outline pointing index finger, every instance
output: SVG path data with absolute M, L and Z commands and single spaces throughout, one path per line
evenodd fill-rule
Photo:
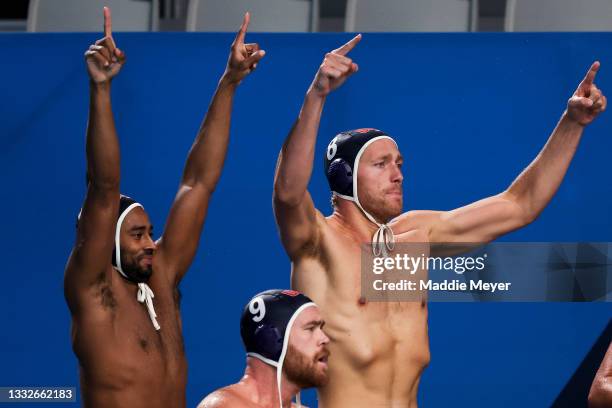
M 595 61 L 591 66 L 581 84 L 584 87 L 590 87 L 593 83 L 596 75 L 600 67 L 600 65 L 599 61 Z
M 240 44 L 244 43 L 244 41 L 246 33 L 250 20 L 250 13 L 246 12 L 244 16 L 242 24 L 236 36 L 235 41 L 236 44 Z
M 359 43 L 362 37 L 360 33 L 352 39 L 340 47 L 333 51 L 333 53 L 341 55 L 345 55 L 349 52 L 355 47 L 357 43 Z
M 104 36 L 107 37 L 111 37 L 112 35 L 112 26 L 111 11 L 109 7 L 104 7 L 104 13 L 103 11 L 104 17 Z

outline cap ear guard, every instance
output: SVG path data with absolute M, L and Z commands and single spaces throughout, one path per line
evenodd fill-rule
M 279 358 L 282 352 L 283 342 L 283 338 L 277 327 L 267 324 L 263 324 L 254 331 L 252 342 L 256 350 L 265 350 L 263 356 L 273 361 L 278 361 Z
M 327 171 L 327 175 L 330 185 L 333 186 L 333 191 L 341 195 L 348 196 L 352 196 L 353 182 L 353 174 L 352 169 L 348 162 L 342 158 L 337 158 L 330 163 Z

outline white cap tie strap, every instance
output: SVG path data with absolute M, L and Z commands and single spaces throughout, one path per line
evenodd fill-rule
M 145 283 L 138 283 L 138 287 L 137 300 L 141 303 L 145 303 L 148 311 L 149 316 L 156 330 L 160 330 L 160 326 L 157 321 L 156 317 L 157 317 L 154 307 L 153 302 L 154 294 L 151 288 Z
M 142 205 L 138 203 L 133 203 L 124 210 L 120 215 L 117 222 L 115 234 L 115 260 L 116 266 L 113 267 L 125 278 L 129 280 L 129 278 L 123 270 L 121 263 L 121 257 L 120 234 L 121 226 L 128 213 L 133 209 L 137 207 L 142 207 Z M 150 318 L 156 330 L 160 330 L 160 326 L 156 319 L 157 316 L 154 307 L 153 302 L 154 294 L 151 288 L 145 283 L 138 283 L 137 301 L 141 303 L 145 303 Z
M 372 237 L 372 248 L 373 254 L 376 258 L 380 256 L 387 257 L 390 251 L 394 250 L 395 239 L 394 234 L 391 228 L 386 224 L 377 224 L 379 227 Z

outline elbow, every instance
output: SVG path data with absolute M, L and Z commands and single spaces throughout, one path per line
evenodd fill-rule
M 120 187 L 120 179 L 119 172 L 110 172 L 106 174 L 98 174 L 88 169 L 86 172 L 86 185 L 95 189 L 99 191 L 119 191 Z
M 277 172 L 275 176 L 273 190 L 273 200 L 274 204 L 280 204 L 293 207 L 298 205 L 301 203 L 305 191 L 299 191 L 302 189 L 296 187 L 296 183 L 292 182 L 288 177 L 284 177 Z
M 541 212 L 534 207 L 527 198 L 515 194 L 508 189 L 499 195 L 505 200 L 512 203 L 513 213 L 513 217 L 516 221 L 517 229 L 528 225 L 535 221 L 539 216 Z
M 273 191 L 273 201 L 275 205 L 279 204 L 284 206 L 291 207 L 295 207 L 299 205 L 302 201 L 304 196 L 304 191 L 300 194 L 293 189 L 288 188 L 279 186 L 279 183 L 275 183 Z
M 532 223 L 538 218 L 541 213 L 542 212 L 535 211 L 528 209 L 524 209 L 524 208 L 521 210 L 520 221 L 521 226 L 526 226 Z
M 220 172 L 213 174 L 207 174 L 206 177 L 184 176 L 180 184 L 182 189 L 186 189 L 190 190 L 194 189 L 205 193 L 210 196 L 215 190 L 217 186 L 220 176 Z

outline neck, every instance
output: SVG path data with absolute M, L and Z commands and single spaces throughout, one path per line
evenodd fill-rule
M 277 385 L 276 368 L 254 357 L 247 357 L 247 364 L 244 375 L 240 381 L 254 390 L 254 395 L 258 405 L 262 407 L 278 408 L 280 406 Z M 301 390 L 298 386 L 287 379 L 284 373 L 281 377 L 281 389 L 282 407 L 291 407 L 292 398 Z
M 337 197 L 336 204 L 332 218 L 336 220 L 341 227 L 347 229 L 361 241 L 369 242 L 373 234 L 378 228 L 378 226 L 372 222 L 354 202 Z M 376 219 L 379 223 L 382 221 Z

